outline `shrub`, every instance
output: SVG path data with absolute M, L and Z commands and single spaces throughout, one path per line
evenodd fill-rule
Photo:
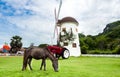
M 112 54 L 113 51 L 109 50 L 92 50 L 88 51 L 88 54 Z
M 88 47 L 84 45 L 84 46 L 81 47 L 81 53 L 83 54 L 87 54 Z
M 100 51 L 98 50 L 92 50 L 88 51 L 88 54 L 100 54 Z
M 120 45 L 118 45 L 115 49 L 113 53 L 114 54 L 120 54 Z
M 40 44 L 38 47 L 42 48 L 48 45 L 49 44 Z

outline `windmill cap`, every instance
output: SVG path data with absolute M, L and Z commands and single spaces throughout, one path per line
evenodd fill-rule
M 62 18 L 60 21 L 59 19 L 57 23 L 59 27 L 62 23 L 71 22 L 75 23 L 77 26 L 79 24 L 77 20 L 75 18 L 71 17 L 66 17 Z

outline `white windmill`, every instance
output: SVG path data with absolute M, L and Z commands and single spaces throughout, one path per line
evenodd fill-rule
M 58 45 L 66 47 L 69 51 L 70 52 L 70 56 L 80 56 L 81 54 L 79 41 L 78 32 L 78 27 L 79 23 L 78 22 L 75 18 L 71 17 L 65 17 L 60 20 L 59 18 L 58 20 L 60 11 L 62 4 L 62 0 L 60 0 L 60 3 L 59 8 L 57 14 L 56 13 L 56 8 L 55 11 L 55 22 L 54 37 L 56 32 L 57 34 L 57 43 Z

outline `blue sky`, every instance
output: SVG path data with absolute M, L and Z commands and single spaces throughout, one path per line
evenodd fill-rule
M 59 0 L 0 0 L 0 48 L 4 43 L 5 42 L 10 43 L 11 36 L 18 35 L 22 37 L 23 46 L 29 46 L 30 44 L 31 43 L 35 43 L 33 44 L 38 45 L 44 43 L 52 44 L 56 42 L 56 38 L 53 39 L 54 25 L 54 20 L 55 22 L 54 15 L 54 9 L 57 8 L 58 10 Z M 64 18 L 62 17 L 70 16 L 76 18 L 77 21 L 78 19 L 79 25 L 79 33 L 83 33 L 87 35 L 95 35 L 103 31 L 103 30 L 108 23 L 120 20 L 120 9 L 119 11 L 120 5 L 120 0 L 63 0 L 63 4 L 62 5 L 60 14 L 59 19 Z

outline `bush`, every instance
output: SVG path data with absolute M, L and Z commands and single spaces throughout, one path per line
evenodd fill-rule
M 49 44 L 41 44 L 37 47 L 43 48 Z
M 83 54 L 87 54 L 88 47 L 84 45 L 84 46 L 81 47 L 81 53 Z
M 113 54 L 120 54 L 120 46 L 117 46 L 114 51 Z
M 112 54 L 114 52 L 110 50 L 91 50 L 87 52 L 89 53 L 87 54 Z
M 100 54 L 100 51 L 98 50 L 92 50 L 88 51 L 88 54 Z

